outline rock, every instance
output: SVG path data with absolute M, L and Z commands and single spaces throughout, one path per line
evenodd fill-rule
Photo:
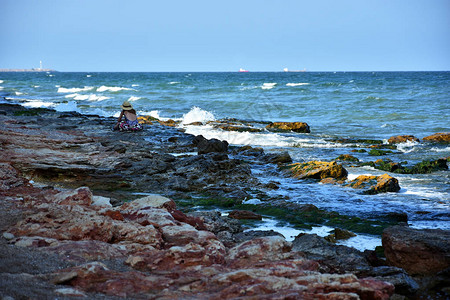
M 334 231 L 334 233 L 336 240 L 345 240 L 356 236 L 356 234 L 347 230 L 339 228 L 335 228 Z
M 393 136 L 388 139 L 388 143 L 391 144 L 405 143 L 409 141 L 416 142 L 420 142 L 420 140 L 412 135 L 400 135 L 398 136 Z
M 446 144 L 450 143 L 450 132 L 446 132 L 444 133 L 437 133 L 423 138 L 423 141 L 432 142 L 442 143 Z
M 305 254 L 308 259 L 315 260 L 320 262 L 320 269 L 324 272 L 340 273 L 353 272 L 361 272 L 370 270 L 371 267 L 363 253 L 353 248 L 340 245 L 336 245 L 315 234 L 301 234 L 296 237 L 292 243 L 292 251 L 300 251 Z
M 396 266 L 405 269 L 409 274 L 416 275 L 433 275 L 450 267 L 450 230 L 430 229 L 414 229 L 404 226 L 393 226 L 384 230 L 382 238 L 382 243 L 384 248 L 387 261 L 390 265 Z
M 336 158 L 336 160 L 351 161 L 355 162 L 359 162 L 359 159 L 351 155 L 345 154 L 343 154 Z
M 90 189 L 86 187 L 80 187 L 80 188 L 59 193 L 53 197 L 55 197 L 55 202 L 59 204 L 66 205 L 75 205 L 90 206 L 92 203 L 93 197 L 92 193 Z
M 268 236 L 266 237 L 256 238 L 238 245 L 230 249 L 228 253 L 227 260 L 229 264 L 242 267 L 245 265 L 249 266 L 262 261 L 272 261 L 285 259 L 292 255 L 290 251 L 292 247 L 291 243 L 286 241 L 282 236 Z
M 348 174 L 347 170 L 340 165 L 335 162 L 310 161 L 305 163 L 297 163 L 289 165 L 289 169 L 294 177 L 301 179 L 305 179 L 309 178 L 316 179 L 323 179 L 329 177 L 334 178 L 340 180 L 346 179 Z
M 225 152 L 225 154 L 228 150 L 228 142 L 226 141 L 220 141 L 217 139 L 211 139 L 209 140 L 200 135 L 195 137 L 193 143 L 197 147 L 198 151 L 198 154 L 204 154 L 214 152 Z
M 278 131 L 292 131 L 300 133 L 310 133 L 310 128 L 308 124 L 303 122 L 274 122 L 266 126 L 266 129 Z
M 157 194 L 153 194 L 148 196 L 124 203 L 120 208 L 121 211 L 139 211 L 140 209 L 144 209 L 149 207 L 156 208 L 164 208 L 167 210 L 175 209 L 176 205 L 174 201 L 166 197 Z
M 238 219 L 249 219 L 258 220 L 262 220 L 262 216 L 253 212 L 249 211 L 239 210 L 235 210 L 231 212 L 230 212 L 228 216 L 231 218 Z
M 375 194 L 387 192 L 398 192 L 400 189 L 397 179 L 387 174 L 384 174 L 379 176 L 361 175 L 356 178 L 350 182 L 347 186 L 358 189 L 365 189 L 364 194 Z
M 112 207 L 112 205 L 110 201 L 111 199 L 106 197 L 98 196 L 93 196 L 91 205 L 95 206 L 104 207 Z
M 292 163 L 292 159 L 288 151 L 284 151 L 280 153 L 271 153 L 264 155 L 263 160 L 272 163 L 277 164 L 281 164 Z
M 170 119 L 166 121 L 158 120 L 159 124 L 166 126 L 173 127 L 177 126 L 180 122 L 178 120 L 178 122 L 171 119 Z

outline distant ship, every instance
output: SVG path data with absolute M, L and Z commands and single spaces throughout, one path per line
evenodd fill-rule
M 240 67 L 239 72 L 249 72 L 249 71 L 242 68 L 241 69 Z
M 300 70 L 289 70 L 288 68 L 284 68 L 283 71 L 286 72 L 306 72 L 306 69 Z

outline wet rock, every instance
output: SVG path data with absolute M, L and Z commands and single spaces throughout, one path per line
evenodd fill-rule
M 303 122 L 274 122 L 266 126 L 266 129 L 278 131 L 292 131 L 300 133 L 310 133 L 310 128 L 308 124 Z
M 209 140 L 205 138 L 201 135 L 194 137 L 193 145 L 197 146 L 198 152 L 198 154 L 204 154 L 214 152 L 225 152 L 225 154 L 228 150 L 228 142 L 224 141 L 221 141 L 217 139 L 211 139 Z
M 352 272 L 363 272 L 371 269 L 370 265 L 363 253 L 353 248 L 340 245 L 336 245 L 315 234 L 301 234 L 296 237 L 292 243 L 292 251 L 300 251 L 305 254 L 308 259 L 319 261 L 321 265 L 320 269 L 325 272 L 339 273 Z
M 442 133 L 437 133 L 423 138 L 423 141 L 430 142 L 442 143 L 446 144 L 450 143 L 450 134 L 449 132 L 446 132 Z
M 347 170 L 340 165 L 335 162 L 310 161 L 305 163 L 297 163 L 289 165 L 289 169 L 293 176 L 300 179 L 305 179 L 309 178 L 316 179 L 323 179 L 329 177 L 334 178 L 339 180 L 346 179 L 348 174 Z
M 345 154 L 343 154 L 336 158 L 336 160 L 351 161 L 355 162 L 359 162 L 359 159 L 351 155 Z
M 391 144 L 405 143 L 409 141 L 414 142 L 420 142 L 420 140 L 412 135 L 400 135 L 398 136 L 393 136 L 388 139 L 388 143 Z
M 386 259 L 389 264 L 405 269 L 409 274 L 420 275 L 433 275 L 450 267 L 450 230 L 428 229 L 414 229 L 404 226 L 394 226 L 388 228 L 383 232 L 382 241 L 385 252 Z
M 229 213 L 229 217 L 231 218 L 238 219 L 249 219 L 258 220 L 262 220 L 262 216 L 253 212 L 249 211 L 239 210 L 234 210 Z
M 262 159 L 267 162 L 277 164 L 283 164 L 292 163 L 292 159 L 288 152 L 289 151 L 284 151 L 281 153 L 271 153 L 264 155 L 264 157 Z
M 387 174 L 384 174 L 379 176 L 361 175 L 356 178 L 350 182 L 347 186 L 357 189 L 364 189 L 364 194 L 375 194 L 387 192 L 398 192 L 400 189 L 397 179 Z

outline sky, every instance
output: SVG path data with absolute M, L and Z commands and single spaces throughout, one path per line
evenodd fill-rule
M 282 0 L 278 1 L 250 0 L 205 1 L 201 0 L 121 0 L 0 0 L 0 68 L 37 68 L 42 60 L 43 67 L 63 71 L 109 72 L 116 71 L 156 72 L 236 71 L 242 68 L 252 71 L 282 71 L 284 67 L 292 70 L 323 71 L 450 71 L 450 0 Z

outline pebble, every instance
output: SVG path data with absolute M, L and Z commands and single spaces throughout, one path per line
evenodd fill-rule
M 4 231 L 3 236 L 6 240 L 11 240 L 15 238 L 16 237 L 12 234 L 7 232 L 5 232 Z

